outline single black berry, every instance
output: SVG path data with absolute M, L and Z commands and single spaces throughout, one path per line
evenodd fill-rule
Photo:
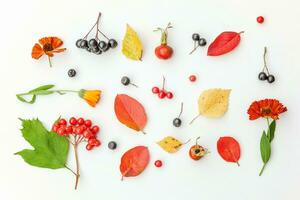
M 106 48 L 108 44 L 104 41 L 100 41 L 98 45 L 98 47 L 102 50 Z
M 97 55 L 103 54 L 102 53 L 102 51 L 100 49 L 96 52 L 92 52 Z
M 108 43 L 111 48 L 113 48 L 117 47 L 118 44 L 116 40 L 114 39 L 110 39 L 108 42 Z
M 91 51 L 94 53 L 98 53 L 97 52 L 101 51 L 98 47 L 97 45 L 96 47 L 92 48 L 91 47 Z
M 107 43 L 107 46 L 101 50 L 104 52 L 108 51 L 110 48 L 110 47 Z
M 83 39 L 82 41 L 81 39 L 80 46 L 82 48 L 88 48 L 88 44 L 87 40 Z
M 75 69 L 72 69 L 68 70 L 68 76 L 71 77 L 75 77 L 76 75 L 76 70 Z
M 76 42 L 76 47 L 81 48 L 80 44 L 81 44 L 82 39 L 78 39 Z
M 275 81 L 275 77 L 272 75 L 268 75 L 267 80 L 269 83 L 273 83 Z
M 129 77 L 125 76 L 123 78 L 122 76 L 121 83 L 126 86 L 130 84 L 130 80 Z
M 204 38 L 200 38 L 200 40 L 198 42 L 199 46 L 205 46 L 207 43 L 205 39 Z
M 98 45 L 98 43 L 96 39 L 90 39 L 89 42 L 89 47 L 96 48 Z
M 108 144 L 108 148 L 112 150 L 116 149 L 117 147 L 117 143 L 113 141 L 110 141 Z
M 176 127 L 180 127 L 182 122 L 180 118 L 175 118 L 173 121 L 173 125 Z
M 258 76 L 258 79 L 262 81 L 267 80 L 268 77 L 266 73 L 264 72 L 260 72 Z
M 198 33 L 194 33 L 192 36 L 192 39 L 195 41 L 199 41 L 200 39 L 200 35 Z

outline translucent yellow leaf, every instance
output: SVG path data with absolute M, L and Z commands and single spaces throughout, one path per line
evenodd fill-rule
M 217 118 L 221 117 L 227 112 L 228 108 L 229 97 L 231 90 L 229 89 L 208 89 L 210 90 L 205 90 L 199 97 L 198 102 L 199 110 L 199 114 L 210 118 Z
M 142 44 L 136 32 L 127 24 L 127 28 L 125 36 L 123 40 L 122 47 L 122 53 L 128 58 L 134 60 L 141 60 L 142 56 L 143 49 L 142 48 Z
M 163 139 L 160 141 L 156 143 L 167 152 L 169 153 L 173 153 L 177 152 L 177 150 L 184 144 L 175 138 L 171 136 L 168 136 Z

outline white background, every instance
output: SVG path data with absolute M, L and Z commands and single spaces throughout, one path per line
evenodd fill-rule
M 91 0 L 87 1 L 35 0 L 7 1 L 1 3 L 1 92 L 0 189 L 1 199 L 9 200 L 96 199 L 198 199 L 293 200 L 300 199 L 299 188 L 300 173 L 299 94 L 299 78 L 300 70 L 298 61 L 300 40 L 299 9 L 299 0 L 278 1 L 264 0 L 173 1 L 163 0 L 140 1 L 136 0 Z M 14 152 L 31 146 L 21 137 L 19 117 L 26 118 L 39 117 L 49 129 L 54 120 L 60 115 L 65 117 L 80 116 L 91 119 L 102 127 L 100 138 L 103 145 L 91 152 L 86 151 L 83 144 L 80 148 L 81 177 L 78 191 L 73 190 L 74 176 L 66 169 L 54 170 L 43 169 L 29 166 L 18 156 L 13 156 Z M 121 53 L 121 45 L 100 57 L 74 47 L 75 41 L 84 35 L 96 19 L 98 11 L 102 11 L 101 30 L 117 40 L 121 44 L 127 22 L 139 33 L 144 49 L 143 62 L 136 62 L 126 59 Z M 246 112 L 252 100 L 276 97 L 290 109 L 279 120 L 275 139 L 272 145 L 272 157 L 262 177 L 257 176 L 262 164 L 259 151 L 259 143 L 261 132 L 266 126 L 265 120 L 249 121 Z M 137 134 L 118 122 L 113 111 L 114 97 L 119 93 L 126 93 L 138 99 L 145 106 L 149 119 L 146 129 L 147 135 Z M 17 101 L 14 94 L 26 91 L 40 85 L 49 83 L 56 84 L 58 89 L 100 88 L 103 92 L 103 98 L 96 108 L 92 108 L 73 94 L 62 96 L 55 95 L 38 98 L 34 105 L 28 105 Z M 201 117 L 191 126 L 187 124 L 197 113 L 197 98 L 203 90 L 216 87 L 232 89 L 229 110 L 223 118 L 214 120 Z M 220 33 L 226 31 L 245 31 L 239 47 L 231 53 L 220 57 L 206 57 L 207 47 L 199 48 L 193 55 L 187 55 L 193 45 L 191 38 L 191 33 L 198 32 L 210 42 Z M 148 167 L 140 176 L 120 181 L 119 162 L 121 155 L 128 149 L 136 145 L 147 145 L 151 153 L 151 160 Z M 53 57 L 53 68 L 49 68 L 46 57 L 36 60 L 31 59 L 31 48 L 39 38 L 52 35 L 62 38 L 67 51 Z M 216 150 L 216 142 L 220 136 L 229 135 L 235 137 L 240 143 L 242 151 L 239 169 L 235 164 L 227 163 L 221 159 Z M 160 35 L 151 31 L 158 26 L 165 26 L 169 21 L 175 26 L 169 33 L 169 45 L 174 48 L 174 54 L 171 60 L 161 61 L 156 58 L 153 52 L 160 39 Z M 155 142 L 170 134 L 183 141 L 190 139 L 194 140 L 172 156 L 163 151 Z M 263 46 L 270 48 L 267 61 L 276 79 L 274 84 L 258 81 L 257 76 L 262 67 Z M 197 136 L 201 136 L 201 144 L 212 152 L 202 160 L 195 162 L 188 157 L 188 150 Z M 166 88 L 174 92 L 175 96 L 173 100 L 160 100 L 151 93 L 151 88 L 156 85 L 160 86 L 163 74 L 167 78 Z M 172 127 L 172 119 L 178 115 L 181 101 L 184 101 L 183 126 L 179 128 Z M 125 87 L 120 84 L 120 78 L 127 74 L 140 88 Z M 110 151 L 106 144 L 111 140 L 116 140 L 119 146 L 116 151 Z M 69 68 L 75 68 L 79 75 L 70 79 L 66 74 Z M 190 83 L 187 78 L 191 74 L 195 74 L 199 77 L 197 83 Z M 156 159 L 161 159 L 164 163 L 163 168 L 156 168 L 153 164 Z M 265 23 L 261 25 L 255 21 L 258 15 L 265 15 Z M 73 154 L 70 154 L 68 164 L 74 166 Z

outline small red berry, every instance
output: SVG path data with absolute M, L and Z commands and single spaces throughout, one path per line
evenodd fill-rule
M 88 140 L 88 144 L 92 145 L 97 147 L 101 145 L 101 143 L 98 139 L 92 138 Z
M 92 127 L 92 131 L 95 135 L 96 134 L 98 133 L 100 129 L 99 126 L 95 125 Z
M 166 96 L 166 92 L 163 90 L 162 90 L 158 93 L 158 97 L 161 99 L 165 98 Z
M 69 120 L 69 123 L 72 125 L 77 125 L 77 121 L 75 117 L 71 117 Z
M 79 126 L 82 127 L 83 131 L 84 131 L 88 128 L 84 125 Z
M 259 16 L 258 18 L 257 16 L 257 22 L 261 24 L 264 22 L 264 17 L 263 16 Z
M 173 93 L 171 92 L 167 92 L 166 95 L 168 99 L 172 99 L 173 97 Z
M 160 160 L 156 160 L 154 164 L 155 164 L 156 167 L 160 168 L 162 165 L 162 161 Z
M 79 118 L 77 121 L 79 125 L 83 125 L 84 123 L 84 119 L 83 118 Z
M 54 132 L 58 132 L 57 131 L 59 127 L 59 125 L 58 124 L 54 124 L 52 127 L 52 131 Z
M 67 123 L 68 122 L 64 119 L 60 119 L 58 123 L 60 125 L 66 125 Z
M 76 129 L 77 127 L 76 126 L 72 126 L 72 133 L 76 133 Z
M 90 120 L 85 120 L 84 125 L 87 127 L 91 127 L 92 123 L 92 121 Z
M 66 131 L 65 132 L 65 128 L 62 127 L 58 128 L 57 133 L 57 134 L 61 136 L 65 135 Z
M 75 133 L 79 135 L 82 135 L 84 130 L 83 130 L 81 126 L 77 127 L 76 128 Z
M 85 130 L 83 133 L 83 136 L 88 139 L 92 137 L 93 137 L 93 133 L 89 130 Z
M 152 93 L 157 94 L 161 91 L 160 90 L 158 87 L 153 87 L 152 89 Z
M 190 74 L 189 79 L 191 82 L 195 82 L 197 78 L 195 75 L 191 75 Z
M 89 144 L 86 145 L 86 150 L 90 151 L 91 150 L 92 150 L 94 146 Z
M 73 131 L 73 127 L 71 126 L 67 126 L 65 129 L 66 133 L 71 134 Z

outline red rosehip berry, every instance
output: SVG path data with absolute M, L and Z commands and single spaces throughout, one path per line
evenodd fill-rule
M 173 93 L 172 92 L 168 92 L 167 91 L 166 96 L 168 99 L 172 99 L 173 97 Z
M 65 135 L 66 131 L 65 132 L 65 128 L 62 127 L 58 128 L 57 133 L 57 134 L 61 136 Z
M 92 150 L 94 146 L 89 144 L 86 145 L 86 150 L 90 151 L 91 150 Z
M 96 134 L 98 133 L 100 129 L 99 126 L 95 125 L 91 128 L 93 133 Z
M 54 132 L 58 132 L 57 131 L 60 126 L 58 124 L 54 124 L 52 127 L 52 131 Z
M 160 160 L 156 160 L 154 164 L 155 164 L 156 167 L 160 168 L 162 165 L 162 161 Z
M 93 133 L 89 130 L 85 130 L 83 133 L 83 136 L 88 139 L 92 137 L 93 137 Z
M 195 75 L 191 75 L 190 74 L 189 79 L 191 82 L 195 82 L 197 78 Z
M 67 123 L 67 121 L 66 120 L 62 118 L 62 119 L 59 120 L 58 124 L 61 125 L 66 125 Z
M 264 17 L 262 16 L 258 16 L 257 18 L 257 22 L 261 24 L 264 22 Z
M 152 93 L 157 94 L 161 91 L 160 90 L 158 87 L 153 87 L 152 89 Z
M 162 90 L 158 93 L 158 97 L 161 99 L 165 98 L 166 96 L 166 92 L 163 90 Z
M 87 127 L 91 127 L 92 123 L 92 121 L 90 120 L 85 120 L 84 125 Z
M 69 123 L 72 125 L 77 125 L 77 119 L 75 117 L 71 117 L 69 120 Z
M 79 118 L 77 121 L 78 125 L 83 125 L 84 123 L 84 119 L 83 118 Z

